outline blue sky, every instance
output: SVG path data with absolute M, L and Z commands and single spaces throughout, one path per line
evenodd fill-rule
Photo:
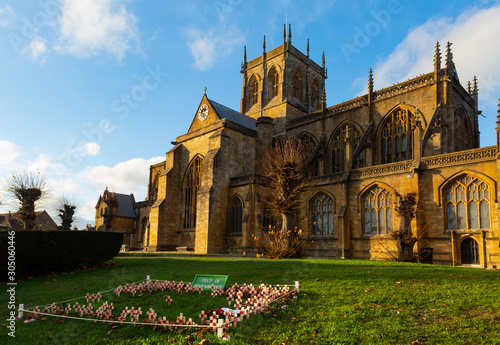
M 374 70 L 375 90 L 432 71 L 435 43 L 439 41 L 444 52 L 447 41 L 451 41 L 454 59 L 463 87 L 476 75 L 479 82 L 480 107 L 485 117 L 480 117 L 481 146 L 495 145 L 495 124 L 500 94 L 500 1 L 399 1 L 395 0 L 351 1 L 312 0 L 308 1 L 194 0 L 178 1 L 142 0 L 62 0 L 10 1 L 0 0 L 0 117 L 2 128 L 0 139 L 0 181 L 19 170 L 41 171 L 51 187 L 51 194 L 38 208 L 48 210 L 59 223 L 54 207 L 60 195 L 68 197 L 79 203 L 76 225 L 80 228 L 93 221 L 96 201 L 106 187 L 119 193 L 134 193 L 136 200 L 143 200 L 146 193 L 149 166 L 162 160 L 175 138 L 187 131 L 206 87 L 209 98 L 239 111 L 242 81 L 239 71 L 245 45 L 249 60 L 262 54 L 263 35 L 266 35 L 267 51 L 283 43 L 283 23 L 292 23 L 292 45 L 305 52 L 308 38 L 311 58 L 319 63 L 324 51 L 329 75 L 326 86 L 328 107 L 365 93 L 369 68 Z M 16 209 L 16 204 L 1 195 L 0 213 Z

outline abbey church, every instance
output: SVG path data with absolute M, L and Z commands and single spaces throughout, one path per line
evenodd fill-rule
M 380 90 L 374 90 L 372 70 L 368 73 L 366 94 L 343 103 L 331 106 L 326 105 L 325 81 L 327 77 L 324 55 L 320 65 L 309 58 L 309 45 L 305 54 L 292 46 L 291 31 L 285 27 L 283 44 L 269 51 L 264 47 L 262 56 L 247 61 L 246 50 L 241 69 L 243 84 L 239 111 L 226 107 L 204 94 L 187 132 L 175 138 L 174 147 L 166 153 L 165 160 L 150 167 L 147 199 L 136 203 L 132 196 L 116 195 L 110 205 L 105 204 L 113 196 L 101 197 L 96 207 L 96 227 L 103 223 L 103 215 L 119 209 L 120 199 L 133 204 L 134 209 L 121 215 L 129 219 L 109 229 L 125 233 L 125 243 L 132 249 L 148 251 L 174 251 L 181 248 L 201 254 L 220 253 L 256 253 L 258 248 L 252 236 L 258 236 L 270 223 L 264 204 L 269 192 L 262 180 L 259 160 L 271 150 L 276 140 L 297 139 L 309 155 L 310 167 L 313 176 L 296 212 L 297 224 L 313 242 L 309 255 L 341 258 L 384 259 L 394 240 L 390 234 L 398 228 L 400 220 L 395 210 L 397 196 L 416 192 L 419 205 L 411 227 L 418 240 L 413 249 L 432 248 L 434 263 L 492 268 L 500 266 L 499 196 L 500 166 L 500 108 L 498 113 L 497 146 L 480 148 L 480 132 L 478 126 L 478 87 L 475 79 L 465 87 L 460 84 L 449 42 L 443 50 L 443 59 L 439 43 L 435 46 L 434 71 Z

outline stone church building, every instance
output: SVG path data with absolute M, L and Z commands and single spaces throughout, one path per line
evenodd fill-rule
M 297 139 L 309 153 L 313 175 L 296 214 L 298 224 L 313 242 L 310 255 L 345 258 L 384 259 L 395 242 L 389 234 L 398 227 L 400 221 L 395 211 L 396 196 L 417 192 L 419 206 L 411 227 L 418 239 L 415 250 L 432 247 L 434 263 L 487 267 L 500 266 L 499 228 L 500 110 L 497 125 L 497 146 L 480 148 L 478 89 L 476 79 L 464 88 L 459 81 L 449 42 L 442 58 L 439 43 L 435 46 L 434 71 L 380 90 L 374 90 L 372 70 L 369 71 L 367 94 L 340 104 L 326 107 L 325 80 L 327 76 L 324 58 L 320 65 L 310 59 L 308 46 L 305 54 L 291 44 L 291 31 L 285 29 L 282 45 L 269 51 L 264 47 L 262 56 L 247 61 L 246 50 L 241 69 L 243 80 L 240 111 L 233 110 L 203 95 L 188 131 L 175 139 L 174 147 L 166 153 L 165 160 L 150 167 L 148 194 L 145 201 L 135 203 L 135 225 L 127 239 L 131 248 L 153 251 L 175 250 L 184 247 L 197 253 L 253 253 L 258 251 L 251 235 L 258 235 L 270 222 L 263 205 L 270 192 L 262 182 L 259 159 L 272 149 L 274 140 Z

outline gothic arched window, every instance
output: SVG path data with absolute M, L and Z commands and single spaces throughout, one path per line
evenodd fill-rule
M 255 75 L 250 78 L 250 80 L 248 84 L 248 108 L 250 108 L 254 105 L 258 103 L 259 89 L 259 83 Z
M 412 158 L 412 123 L 415 115 L 407 109 L 398 108 L 385 117 L 381 127 L 380 147 L 381 149 L 381 162 L 382 164 L 407 160 Z
M 314 138 L 310 135 L 306 133 L 305 133 L 301 135 L 300 135 L 297 140 L 302 150 L 306 153 L 307 157 L 311 155 L 313 151 L 316 146 L 316 142 Z M 313 176 L 318 176 L 319 174 L 319 159 L 316 158 L 312 163 L 312 167 L 311 165 Z
M 353 124 L 345 123 L 334 132 L 332 142 L 331 161 L 332 159 L 332 173 L 341 172 L 346 170 L 345 164 L 346 148 L 347 141 L 348 143 L 349 141 L 351 154 L 353 154 L 361 139 L 361 133 Z M 353 163 L 354 169 L 364 167 L 364 152 L 361 152 Z
M 465 175 L 451 182 L 444 190 L 446 218 L 446 228 L 450 230 L 461 229 L 486 229 L 490 228 L 490 190 L 488 184 L 472 176 Z
M 230 221 L 230 234 L 233 235 L 237 235 L 242 233 L 242 225 L 243 215 L 242 217 L 243 206 L 242 202 L 239 197 L 235 197 L 232 201 L 230 205 L 230 212 L 231 216 Z
M 294 97 L 301 102 L 303 101 L 302 82 L 302 73 L 300 69 L 301 68 L 296 68 L 294 72 L 293 81 L 293 97 Z
M 455 145 L 455 151 L 460 151 L 464 150 L 471 149 L 473 145 L 471 144 L 472 136 L 470 122 L 468 121 L 467 116 L 462 108 L 458 108 L 455 112 L 455 127 L 454 131 Z
M 269 73 L 268 78 L 268 84 L 269 86 L 268 91 L 268 95 L 269 99 L 271 99 L 277 96 L 278 96 L 279 90 L 279 74 L 276 68 L 277 67 L 272 67 Z
M 311 106 L 314 110 L 315 109 L 319 108 L 319 90 L 318 83 L 316 79 L 313 79 L 312 83 L 311 84 Z
M 202 158 L 198 156 L 193 159 L 190 165 L 186 174 L 183 185 L 184 197 L 184 213 L 183 228 L 192 228 L 196 226 L 197 195 L 199 188 L 201 184 L 201 172 Z
M 389 234 L 393 229 L 393 212 L 394 214 L 393 196 L 390 192 L 378 186 L 374 186 L 362 195 L 363 209 L 363 233 L 366 235 Z
M 322 192 L 320 192 L 313 197 L 310 202 L 309 206 L 310 210 L 311 222 L 311 235 L 324 236 L 333 236 L 334 216 L 334 202 L 332 198 L 326 194 Z

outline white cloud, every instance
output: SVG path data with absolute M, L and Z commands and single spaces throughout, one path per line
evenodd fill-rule
M 103 52 L 120 60 L 124 57 L 126 53 L 131 47 L 131 42 L 136 39 L 136 17 L 125 8 L 125 5 L 118 0 L 64 0 L 61 9 L 62 14 L 58 19 L 60 27 L 60 41 L 56 48 L 58 51 L 79 57 L 87 57 L 96 55 Z
M 81 156 L 95 156 L 98 154 L 99 154 L 101 147 L 99 144 L 95 143 L 88 143 L 83 145 L 75 151 Z
M 161 157 L 156 157 L 149 159 L 137 158 L 119 163 L 112 167 L 106 166 L 100 166 L 88 167 L 80 174 L 82 179 L 87 180 L 92 188 L 101 193 L 107 187 L 115 192 L 128 194 L 133 193 L 138 196 L 145 196 L 144 192 L 147 187 L 149 176 L 149 169 L 150 165 L 155 164 L 165 159 Z
M 15 168 L 15 164 L 16 160 L 20 155 L 21 151 L 21 147 L 11 142 L 7 141 L 0 140 L 0 150 L 2 158 L 0 161 L 0 168 L 8 168 L 10 169 Z
M 110 190 L 119 193 L 128 194 L 133 193 L 137 201 L 143 200 L 146 195 L 149 177 L 149 167 L 164 160 L 164 157 L 154 157 L 150 159 L 137 158 L 119 163 L 112 167 L 106 166 L 100 166 L 88 167 L 77 176 L 78 181 L 85 185 L 85 193 L 86 197 L 81 207 L 78 212 L 80 216 L 85 219 L 93 219 L 95 216 L 95 205 L 100 195 L 102 194 L 106 187 Z
M 202 71 L 212 68 L 216 61 L 217 61 L 231 54 L 235 46 L 243 44 L 244 37 L 237 28 L 219 28 L 216 30 L 206 31 L 193 27 L 185 30 L 188 40 L 187 44 L 194 59 L 193 67 Z
M 468 80 L 472 80 L 474 75 L 478 76 L 481 100 L 489 105 L 496 103 L 500 94 L 500 47 L 497 43 L 500 30 L 500 5 L 486 9 L 471 9 L 454 19 L 446 17 L 429 20 L 424 24 L 411 30 L 406 37 L 389 56 L 378 63 L 374 69 L 375 88 L 379 89 L 433 70 L 433 59 L 435 42 L 440 41 L 442 56 L 442 67 L 445 63 L 446 41 L 453 42 L 452 49 L 453 57 L 461 83 L 465 87 Z M 362 93 L 367 93 L 364 87 Z
M 35 36 L 29 43 L 25 48 L 23 51 L 23 53 L 29 56 L 34 60 L 38 60 L 42 62 L 44 62 L 45 55 L 48 53 L 48 50 L 45 39 L 37 35 L 35 35 Z

